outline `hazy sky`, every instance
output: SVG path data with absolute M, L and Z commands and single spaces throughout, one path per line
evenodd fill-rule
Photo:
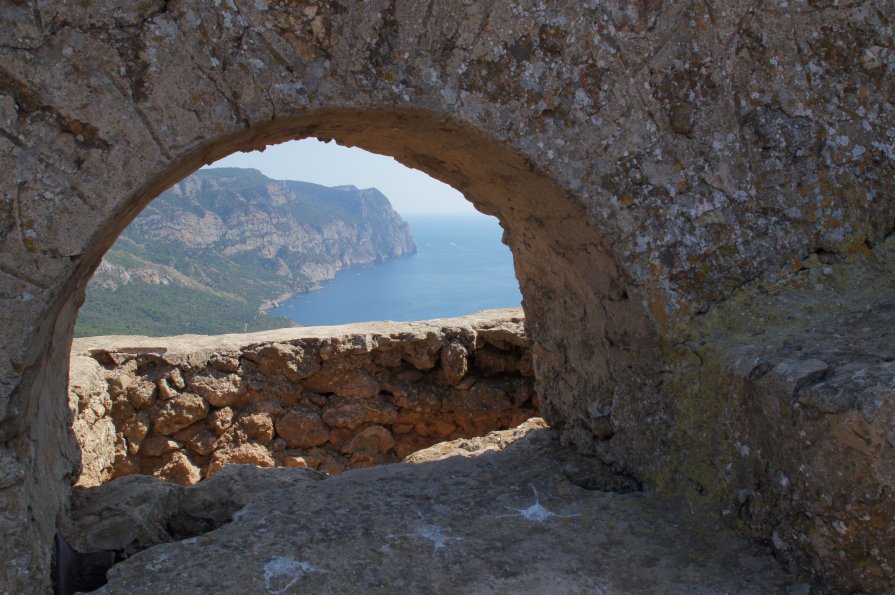
M 360 149 L 341 147 L 334 142 L 324 143 L 313 138 L 299 141 L 292 141 L 268 147 L 264 152 L 236 153 L 216 162 L 208 167 L 254 167 L 271 178 L 281 180 L 299 180 L 328 186 L 353 185 L 359 188 L 376 187 L 388 197 L 396 211 L 403 215 L 430 213 L 456 214 L 477 213 L 470 203 L 459 192 L 419 171 L 405 167 L 390 157 L 373 154 Z

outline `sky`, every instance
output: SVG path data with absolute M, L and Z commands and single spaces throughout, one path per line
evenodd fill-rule
M 408 168 L 389 157 L 370 153 L 361 149 L 341 147 L 334 142 L 324 143 L 316 139 L 306 139 L 270 146 L 262 152 L 235 153 L 207 167 L 232 167 L 255 168 L 270 178 L 280 180 L 298 180 L 327 186 L 352 185 L 362 188 L 376 187 L 388 197 L 394 209 L 402 215 L 443 214 L 473 214 L 477 212 L 461 193 L 420 171 Z

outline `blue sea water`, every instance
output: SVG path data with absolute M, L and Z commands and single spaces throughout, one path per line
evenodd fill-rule
M 288 317 L 305 326 L 329 325 L 381 320 L 408 321 L 458 316 L 486 309 L 513 307 L 521 305 L 521 296 L 514 272 L 511 252 L 500 240 L 502 231 L 496 219 L 482 215 L 406 217 L 418 247 L 417 253 L 374 264 L 351 267 L 340 272 L 321 289 L 298 296 L 271 310 L 272 314 Z

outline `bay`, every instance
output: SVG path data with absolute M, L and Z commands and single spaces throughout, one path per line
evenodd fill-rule
M 330 325 L 382 320 L 407 321 L 459 316 L 486 309 L 513 307 L 521 305 L 521 296 L 513 268 L 512 254 L 500 240 L 502 231 L 496 219 L 483 215 L 442 215 L 405 217 L 417 242 L 418 252 L 382 262 L 350 267 L 340 272 L 320 289 L 295 297 L 272 309 L 269 313 L 287 317 L 304 326 Z

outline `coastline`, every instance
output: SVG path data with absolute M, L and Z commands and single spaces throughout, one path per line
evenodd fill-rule
M 291 299 L 277 299 L 268 304 L 268 313 L 295 320 L 304 325 L 350 324 L 378 320 L 409 321 L 464 315 L 469 312 L 518 305 L 522 302 L 518 282 L 514 273 L 512 255 L 501 241 L 501 230 L 497 222 L 488 218 L 463 217 L 437 217 L 410 220 L 418 246 L 417 253 L 401 255 L 415 258 L 394 257 L 371 263 L 356 263 L 337 272 L 333 279 L 321 283 L 323 291 L 291 292 Z
M 311 287 L 305 290 L 297 290 L 284 293 L 272 299 L 263 301 L 259 307 L 259 313 L 264 314 L 269 314 L 270 310 L 279 307 L 282 303 L 300 295 L 323 288 L 323 286 L 319 281 Z

